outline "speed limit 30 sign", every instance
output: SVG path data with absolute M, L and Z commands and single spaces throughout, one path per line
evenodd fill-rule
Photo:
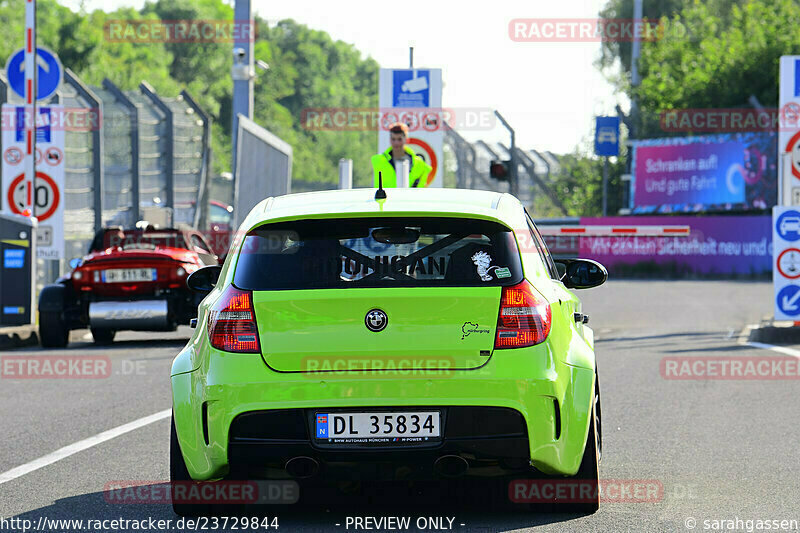
M 7 200 L 10 210 L 15 214 L 36 216 L 40 223 L 47 221 L 57 211 L 60 204 L 60 191 L 53 178 L 41 171 L 37 171 L 34 185 L 26 181 L 24 173 L 18 175 L 10 184 L 7 195 Z M 27 212 L 30 206 L 33 208 L 31 212 Z
M 37 259 L 62 259 L 64 255 L 64 222 L 65 130 L 54 117 L 63 116 L 63 105 L 37 105 L 35 123 L 36 127 L 35 146 L 31 146 L 36 168 L 35 177 L 32 181 L 24 172 L 23 158 L 29 151 L 24 134 L 26 123 L 34 120 L 32 109 L 25 106 L 3 104 L 2 109 L 3 118 L 2 125 L 2 191 L 0 201 L 3 211 L 11 213 L 36 217 L 38 221 L 37 242 Z

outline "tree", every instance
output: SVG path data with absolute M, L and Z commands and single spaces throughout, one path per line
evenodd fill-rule
M 749 97 L 754 96 L 766 107 L 777 107 L 778 66 L 780 55 L 797 53 L 800 48 L 800 36 L 793 26 L 800 15 L 800 5 L 790 0 L 712 0 L 705 2 L 694 0 L 664 0 L 656 3 L 644 2 L 654 15 L 660 15 L 660 38 L 642 42 L 639 69 L 642 79 L 639 88 L 632 88 L 626 75 L 630 64 L 630 43 L 604 43 L 601 66 L 609 66 L 614 59 L 620 59 L 623 75 L 614 80 L 619 88 L 638 101 L 642 116 L 638 137 L 666 136 L 658 121 L 661 111 L 673 109 L 712 108 L 730 108 L 748 106 Z M 611 17 L 632 5 L 632 0 L 611 0 L 601 14 Z
M 160 0 L 146 3 L 141 10 L 124 8 L 108 13 L 102 10 L 74 12 L 52 0 L 38 0 L 38 43 L 56 51 L 64 64 L 90 85 L 97 86 L 107 77 L 123 90 L 136 90 L 141 81 L 148 81 L 160 95 L 175 96 L 184 87 L 213 118 L 211 145 L 215 153 L 215 171 L 230 169 L 232 81 L 230 75 L 232 64 L 232 42 L 146 42 L 111 38 L 108 24 L 141 20 L 164 21 L 194 20 L 211 21 L 233 21 L 233 8 L 221 0 Z M 344 156 L 355 161 L 355 184 L 365 185 L 372 182 L 369 158 L 376 146 L 376 131 L 310 131 L 301 124 L 302 110 L 309 107 L 366 108 L 377 106 L 377 62 L 361 55 L 352 45 L 333 40 L 328 34 L 288 20 L 271 27 L 263 19 L 256 17 L 254 57 L 271 65 L 269 72 L 259 72 L 254 89 L 256 121 L 291 144 L 294 150 L 293 177 L 299 181 L 336 183 L 338 160 Z M 0 56 L 5 57 L 23 44 L 24 24 L 24 0 L 0 1 L 0 24 L 10 38 L 0 42 Z

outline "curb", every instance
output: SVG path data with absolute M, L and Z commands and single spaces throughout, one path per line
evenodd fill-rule
M 747 340 L 750 342 L 758 342 L 768 344 L 783 345 L 800 344 L 800 326 L 796 326 L 790 322 L 785 324 L 777 325 L 777 323 L 772 323 L 762 324 L 753 328 L 750 332 Z
M 20 326 L 22 327 L 4 328 L 0 328 L 0 350 L 5 350 L 37 345 L 39 344 L 38 334 L 35 326 Z

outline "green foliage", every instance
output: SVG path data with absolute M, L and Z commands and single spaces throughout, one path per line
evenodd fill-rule
M 653 111 L 684 107 L 731 107 L 745 105 L 750 95 L 755 95 L 764 106 L 777 106 L 778 67 L 780 55 L 796 53 L 800 50 L 800 36 L 794 27 L 800 16 L 800 5 L 790 0 L 746 0 L 730 6 L 730 12 L 721 12 L 710 5 L 698 2 L 692 4 L 683 10 L 681 14 L 664 23 L 670 28 L 686 28 L 686 38 L 679 38 L 680 31 L 668 32 L 676 34 L 675 38 L 644 44 L 640 64 L 643 80 L 637 93 L 642 107 Z
M 604 42 L 597 66 L 605 71 L 613 85 L 639 103 L 639 117 L 634 117 L 638 139 L 687 134 L 663 131 L 660 122 L 662 112 L 675 109 L 733 108 L 750 107 L 749 98 L 754 95 L 765 108 L 778 107 L 778 68 L 780 55 L 800 54 L 800 35 L 794 27 L 800 18 L 800 4 L 791 0 L 644 0 L 643 18 L 658 23 L 657 39 L 641 42 L 639 65 L 641 84 L 633 89 L 630 80 L 631 42 Z M 599 212 L 601 161 L 577 154 L 563 158 L 565 172 L 556 185 L 559 194 L 570 191 L 563 199 L 574 214 L 595 214 Z M 601 18 L 633 19 L 633 0 L 608 0 L 600 14 Z M 610 190 L 615 191 L 624 168 L 617 162 L 611 170 Z M 621 195 L 617 191 L 609 195 L 609 213 L 615 213 Z
M 636 98 L 641 109 L 638 138 L 665 136 L 658 123 L 660 112 L 671 109 L 748 107 L 748 99 L 754 95 L 766 108 L 777 107 L 778 66 L 780 55 L 800 53 L 800 34 L 795 30 L 796 21 L 800 19 L 800 4 L 791 0 L 663 0 L 659 2 L 645 2 L 645 16 L 660 22 L 659 39 L 642 42 L 639 69 L 642 79 L 640 87 L 633 89 L 627 75 L 630 69 L 630 43 L 604 43 L 600 65 L 609 66 L 619 59 L 624 76 L 613 80 L 619 89 Z M 631 18 L 633 0 L 610 0 L 600 15 Z
M 109 39 L 108 24 L 115 22 L 134 20 L 233 20 L 233 8 L 222 0 L 160 0 L 149 2 L 140 10 L 122 8 L 108 13 L 101 10 L 76 13 L 52 0 L 38 0 L 38 43 L 56 51 L 64 64 L 89 85 L 99 86 L 106 77 L 124 90 L 135 90 L 141 81 L 146 80 L 161 94 L 172 97 L 185 88 L 213 119 L 211 144 L 214 151 L 214 165 L 217 172 L 230 170 L 232 81 L 230 75 L 232 64 L 232 42 L 205 43 L 116 41 Z M 362 186 L 371 183 L 370 155 L 376 150 L 376 132 L 317 132 L 304 129 L 300 120 L 303 109 L 309 107 L 377 107 L 377 62 L 361 55 L 352 45 L 331 39 L 327 33 L 314 30 L 290 20 L 270 28 L 263 19 L 256 18 L 255 58 L 270 64 L 269 72 L 259 71 L 254 86 L 254 120 L 294 146 L 293 178 L 300 181 L 337 183 L 339 158 L 352 158 L 355 163 L 355 183 Z M 24 0 L 0 0 L 0 24 L 8 38 L 0 42 L 0 57 L 6 57 L 22 45 L 24 22 Z
M 327 33 L 310 29 L 291 20 L 285 20 L 270 28 L 265 28 L 266 41 L 270 48 L 265 51 L 265 60 L 272 66 L 264 84 L 256 83 L 255 97 L 257 102 L 266 101 L 267 105 L 256 105 L 256 119 L 259 123 L 268 124 L 275 133 L 294 146 L 294 165 L 303 172 L 294 172 L 293 178 L 308 181 L 338 181 L 338 162 L 341 157 L 354 159 L 354 186 L 372 186 L 372 173 L 369 158 L 376 151 L 377 133 L 373 131 L 344 132 L 340 131 L 313 131 L 300 122 L 305 108 L 377 108 L 377 63 L 371 59 L 364 60 L 353 46 L 340 41 L 333 41 Z
M 567 216 L 602 216 L 602 193 L 603 159 L 591 156 L 587 149 L 578 148 L 572 153 L 560 157 L 561 172 L 554 176 L 551 187 L 567 211 Z M 607 213 L 614 216 L 622 206 L 620 176 L 625 172 L 624 152 L 622 156 L 608 162 L 608 196 Z M 537 189 L 533 209 L 536 217 L 564 217 L 563 212 L 556 208 L 550 200 Z
M 626 41 L 609 40 L 602 43 L 601 56 L 599 64 L 602 68 L 614 66 L 618 60 L 623 72 L 629 73 L 632 47 L 632 42 Z M 691 0 L 642 0 L 642 19 L 649 21 L 658 21 L 663 17 L 671 17 L 679 12 Z M 632 21 L 634 17 L 634 0 L 609 0 L 599 14 L 600 18 L 604 20 L 619 20 Z

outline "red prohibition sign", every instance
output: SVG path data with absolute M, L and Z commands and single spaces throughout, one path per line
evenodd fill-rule
M 798 262 L 797 267 L 797 272 L 794 274 L 790 274 L 786 273 L 782 267 L 782 262 L 784 255 L 790 252 L 794 252 L 799 259 L 800 257 L 800 249 L 794 248 L 788 248 L 779 254 L 776 262 L 779 273 L 784 277 L 788 279 L 795 279 L 800 278 L 800 261 Z
M 800 160 L 795 160 L 795 155 L 797 152 L 797 157 L 800 157 L 800 146 L 797 145 L 800 143 L 800 131 L 799 131 L 793 135 L 787 144 L 784 152 L 790 153 L 792 156 L 790 161 L 792 174 L 797 178 L 800 179 Z
M 382 125 L 383 129 L 388 131 L 391 125 L 398 122 L 398 116 L 394 112 L 389 111 L 382 114 Z
M 55 147 L 51 147 L 46 150 L 45 155 L 45 162 L 52 166 L 56 166 L 62 162 L 63 158 L 63 152 L 59 148 Z
M 4 153 L 4 158 L 6 162 L 10 165 L 17 165 L 23 161 L 23 155 L 21 149 L 17 147 L 9 147 Z
M 41 187 L 37 185 L 32 188 L 27 184 L 23 183 L 25 176 L 24 172 L 15 178 L 11 183 L 8 190 L 7 197 L 8 205 L 12 212 L 22 215 L 26 205 L 38 204 L 39 196 L 38 192 Z M 58 208 L 60 200 L 59 190 L 53 179 L 48 175 L 42 172 L 36 171 L 36 181 L 44 181 L 44 191 L 48 188 L 52 193 L 52 200 L 47 196 L 46 201 L 41 207 L 46 208 L 45 212 L 39 215 L 34 214 L 40 222 L 50 218 Z M 27 197 L 27 201 L 22 203 L 22 209 L 15 195 L 18 190 Z
M 421 148 L 423 152 L 427 155 L 427 162 L 431 165 L 432 169 L 428 177 L 426 186 L 431 184 L 435 178 L 438 167 L 438 160 L 435 152 L 426 142 L 416 138 L 409 138 L 406 144 L 415 145 Z
M 434 112 L 428 112 L 423 116 L 422 123 L 423 127 L 426 131 L 431 132 L 436 131 L 440 126 L 440 118 L 438 114 Z

